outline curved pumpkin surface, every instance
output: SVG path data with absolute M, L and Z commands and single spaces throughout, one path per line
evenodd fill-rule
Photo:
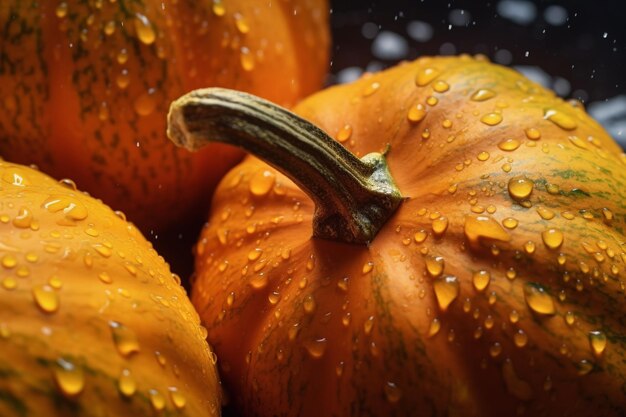
M 197 246 L 197 276 L 191 296 L 218 354 L 225 383 L 246 415 L 273 416 L 355 415 L 484 416 L 523 415 L 618 416 L 626 407 L 624 278 L 626 273 L 625 206 L 626 156 L 579 104 L 566 102 L 512 70 L 475 58 L 467 57 L 425 58 L 318 93 L 296 107 L 296 112 L 325 130 L 358 156 L 386 150 L 388 166 L 405 200 L 369 245 L 358 246 L 311 238 L 314 207 L 309 197 L 276 170 L 250 157 L 227 174 L 214 196 L 213 211 Z
M 213 354 L 205 340 L 198 316 L 177 279 L 136 228 L 100 202 L 76 190 L 70 182 L 60 183 L 31 168 L 0 161 L 0 415 L 8 417 L 35 416 L 120 416 L 153 415 L 216 416 L 220 414 L 220 388 Z
M 219 145 L 192 156 L 173 147 L 165 137 L 165 117 L 170 101 L 187 90 L 207 86 L 225 86 L 251 92 L 288 106 L 319 88 L 323 82 L 327 66 L 329 38 L 326 0 L 301 0 L 270 2 L 186 0 L 175 2 L 55 1 L 32 5 L 17 1 L 4 2 L 0 7 L 1 51 L 5 58 L 0 66 L 0 153 L 5 159 L 26 164 L 35 164 L 54 177 L 75 179 L 80 187 L 126 213 L 141 227 L 162 230 L 209 202 L 200 189 L 212 189 L 224 173 L 241 158 L 241 152 Z

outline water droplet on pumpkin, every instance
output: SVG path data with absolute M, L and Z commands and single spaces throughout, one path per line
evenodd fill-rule
M 47 285 L 37 285 L 32 288 L 32 293 L 35 304 L 45 313 L 52 313 L 56 312 L 59 308 L 59 298 L 57 293 L 51 286 Z
M 586 359 L 584 359 L 577 363 L 577 371 L 578 375 L 583 376 L 588 374 L 592 371 L 594 367 L 593 363 Z
M 147 91 L 138 96 L 135 100 L 133 104 L 135 112 L 140 116 L 147 116 L 151 114 L 155 109 L 157 105 L 156 94 L 157 90 L 154 88 L 149 88 Z
M 365 263 L 362 268 L 362 272 L 363 274 L 367 274 L 373 270 L 374 264 L 372 261 L 369 261 Z
M 109 325 L 111 330 L 114 343 L 119 353 L 124 357 L 128 357 L 140 351 L 139 342 L 135 333 L 129 328 L 116 321 L 109 321 Z
M 567 130 L 573 130 L 577 128 L 577 123 L 575 119 L 568 115 L 562 112 L 555 109 L 548 108 L 544 110 L 544 119 L 549 120 L 562 129 Z
M 553 250 L 559 248 L 563 243 L 564 237 L 562 232 L 554 228 L 550 228 L 542 232 L 542 239 L 546 247 Z
M 419 70 L 415 78 L 415 84 L 419 87 L 423 87 L 433 81 L 440 73 L 439 69 L 431 68 L 423 68 Z
M 213 0 L 212 11 L 216 16 L 220 17 L 225 15 L 226 11 L 222 0 Z
M 432 221 L 432 229 L 436 237 L 440 237 L 444 234 L 448 227 L 449 222 L 447 217 L 443 216 L 441 216 Z
M 326 350 L 327 346 L 327 342 L 326 338 L 317 338 L 304 342 L 304 346 L 307 351 L 312 358 L 317 359 L 321 358 L 324 354 Z
M 434 278 L 439 277 L 443 272 L 445 264 L 443 257 L 439 256 L 426 256 L 425 261 L 426 269 L 429 275 Z
M 490 155 L 488 152 L 484 151 L 482 151 L 477 155 L 477 159 L 480 161 L 486 161 L 489 159 Z
M 307 295 L 304 300 L 303 305 L 304 309 L 306 313 L 310 314 L 314 312 L 316 308 L 316 304 L 315 300 L 312 295 Z
M 67 220 L 74 221 L 78 221 L 86 219 L 88 215 L 88 212 L 86 206 L 78 200 L 69 196 L 54 195 L 46 199 L 43 204 L 43 207 L 51 213 L 63 212 Z
M 1 263 L 3 267 L 7 269 L 11 269 L 15 267 L 16 266 L 18 261 L 16 257 L 10 254 L 7 254 L 2 257 L 2 259 Z
M 533 397 L 533 392 L 531 386 L 525 381 L 519 378 L 516 373 L 511 360 L 507 358 L 502 367 L 502 374 L 508 392 L 517 398 L 523 401 L 530 401 Z
M 488 113 L 481 117 L 480 121 L 485 124 L 490 126 L 494 126 L 502 122 L 503 118 L 501 114 L 502 113 L 491 112 L 493 113 Z
M 437 80 L 433 85 L 433 90 L 440 93 L 443 93 L 449 90 L 450 87 L 448 83 L 444 81 L 440 80 Z
M 519 223 L 517 219 L 511 217 L 507 217 L 509 218 L 505 218 L 502 222 L 502 225 L 508 229 L 513 229 L 517 227 Z
M 607 344 L 607 339 L 606 334 L 601 331 L 598 330 L 594 331 L 589 331 L 589 338 L 590 346 L 594 354 L 598 356 L 602 355 L 606 348 Z
M 366 335 L 370 335 L 374 325 L 374 318 L 375 317 L 371 316 L 364 322 L 364 332 Z
M 183 409 L 186 405 L 186 399 L 179 390 L 175 387 L 169 387 L 168 389 L 170 396 L 170 398 L 176 409 Z
M 459 294 L 460 286 L 459 282 L 457 278 L 453 276 L 446 276 L 444 277 L 440 277 L 435 279 L 433 283 L 433 287 L 437 300 L 439 306 L 441 311 L 445 312 L 448 308 L 451 303 L 457 298 Z
M 155 42 L 156 38 L 156 33 L 151 23 L 147 17 L 139 13 L 135 14 L 134 24 L 135 30 L 138 38 L 142 43 L 146 45 L 150 45 Z
M 127 398 L 133 396 L 137 388 L 136 383 L 129 369 L 123 369 L 118 379 L 117 386 L 120 393 Z
M 504 228 L 494 219 L 490 216 L 484 215 L 480 215 L 476 216 L 472 215 L 467 215 L 465 218 L 464 232 L 467 239 L 474 245 L 478 243 L 480 239 L 487 239 L 501 241 L 505 242 L 510 240 L 510 237 Z
M 54 376 L 57 386 L 63 395 L 69 397 L 75 397 L 83 391 L 85 382 L 83 369 L 75 364 L 70 360 L 63 358 L 58 358 L 55 364 L 54 371 Z
M 398 386 L 393 382 L 387 381 L 384 386 L 385 397 L 389 403 L 395 404 L 400 400 L 402 396 L 402 392 Z
M 427 112 L 425 106 L 424 106 L 420 103 L 418 103 L 410 108 L 407 115 L 408 120 L 411 122 L 417 123 L 423 120 L 426 116 Z
M 248 23 L 244 16 L 238 13 L 236 13 L 234 17 L 235 17 L 235 24 L 238 31 L 242 34 L 247 34 L 250 30 L 249 24 Z
M 256 196 L 262 196 L 267 195 L 274 185 L 276 178 L 275 174 L 269 170 L 263 170 L 255 173 L 250 180 L 249 187 L 251 193 Z
M 514 335 L 514 342 L 516 346 L 520 348 L 526 346 L 528 341 L 528 337 L 526 333 L 521 329 L 518 329 L 516 333 Z
M 484 291 L 487 287 L 489 285 L 491 276 L 488 271 L 481 270 L 473 273 L 472 280 L 474 287 L 478 291 Z
M 254 57 L 250 50 L 246 47 L 242 47 L 240 50 L 240 63 L 242 68 L 246 71 L 251 71 L 253 70 L 255 66 L 255 62 Z
M 372 95 L 378 91 L 380 89 L 381 85 L 379 82 L 375 81 L 367 85 L 363 92 L 363 96 L 367 97 Z
M 524 287 L 524 293 L 526 302 L 530 309 L 536 313 L 544 315 L 554 315 L 556 312 L 553 298 L 546 290 L 544 287 L 537 283 L 527 282 Z
M 534 186 L 534 182 L 526 177 L 521 176 L 517 176 L 510 179 L 508 183 L 508 191 L 510 196 L 516 200 L 520 200 L 529 197 L 533 190 Z
M 438 104 L 438 98 L 433 96 L 429 96 L 428 98 L 427 96 L 426 103 L 430 106 L 434 106 Z
M 520 318 L 519 314 L 516 310 L 512 310 L 509 314 L 509 321 L 514 324 L 518 322 Z
M 479 89 L 472 94 L 470 98 L 473 101 L 481 102 L 492 98 L 496 96 L 496 93 L 489 89 Z
M 441 323 L 439 319 L 434 317 L 430 324 L 428 333 L 428 337 L 432 337 L 434 336 L 440 331 L 441 327 Z
M 541 137 L 541 133 L 538 129 L 534 128 L 528 128 L 525 130 L 525 134 L 528 139 L 535 140 L 539 140 Z
M 21 207 L 18 211 L 17 216 L 13 218 L 12 223 L 15 227 L 25 229 L 30 228 L 33 223 L 34 216 L 31 210 L 25 207 Z
M 166 401 L 164 397 L 158 390 L 154 389 L 151 389 L 148 391 L 150 399 L 150 402 L 154 410 L 159 411 L 160 411 L 164 410 L 166 405 Z
M 339 131 L 337 134 L 336 138 L 340 143 L 344 143 L 346 141 L 351 137 L 352 133 L 353 130 L 351 125 L 347 124 L 345 124 Z

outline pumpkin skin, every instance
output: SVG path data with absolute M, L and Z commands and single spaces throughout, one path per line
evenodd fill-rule
M 187 90 L 207 86 L 223 86 L 251 92 L 288 106 L 321 87 L 327 69 L 329 41 L 327 0 L 300 0 L 271 2 L 188 0 L 173 2 L 56 1 L 33 4 L 15 0 L 0 5 L 0 24 L 4 29 L 0 49 L 5 59 L 0 68 L 0 153 L 5 159 L 24 164 L 35 164 L 56 178 L 73 178 L 81 188 L 124 212 L 143 230 L 163 230 L 196 212 L 203 216 L 209 200 L 201 190 L 212 189 L 227 170 L 242 158 L 241 152 L 219 145 L 193 156 L 172 146 L 165 136 L 165 115 L 170 101 Z
M 626 158 L 619 147 L 579 104 L 566 102 L 512 70 L 492 64 L 480 57 L 422 58 L 318 93 L 299 104 L 294 111 L 335 137 L 357 156 L 387 150 L 389 170 L 405 200 L 369 245 L 353 245 L 311 238 L 314 207 L 309 197 L 275 169 L 251 156 L 225 175 L 214 196 L 211 215 L 196 247 L 196 276 L 191 297 L 219 357 L 223 381 L 242 414 L 258 416 L 377 415 L 399 416 L 622 415 L 626 405 L 624 277 L 626 273 L 626 254 L 624 250 Z
M 199 324 L 199 319 L 178 279 L 169 270 L 168 266 L 134 226 L 100 202 L 75 189 L 32 169 L 0 160 L 0 416 L 146 416 L 156 414 L 166 416 L 220 416 L 221 391 L 215 366 L 215 357 L 205 340 L 205 331 Z

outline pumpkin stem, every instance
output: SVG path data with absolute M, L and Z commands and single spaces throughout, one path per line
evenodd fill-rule
M 222 142 L 240 147 L 273 166 L 294 181 L 316 203 L 312 234 L 316 237 L 351 243 L 365 244 L 371 241 L 386 221 L 395 211 L 403 199 L 389 172 L 384 155 L 380 153 L 371 153 L 359 159 L 315 125 L 285 109 L 253 95 L 221 88 L 211 88 L 192 91 L 173 102 L 168 115 L 168 135 L 173 142 L 194 151 L 211 142 Z

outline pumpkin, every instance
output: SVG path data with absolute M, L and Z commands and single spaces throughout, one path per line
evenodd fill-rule
M 212 139 L 242 146 L 267 162 L 250 156 L 226 175 L 214 195 L 211 214 L 196 247 L 196 276 L 191 297 L 218 355 L 224 383 L 243 415 L 264 416 L 372 415 L 399 416 L 619 416 L 626 410 L 626 309 L 624 280 L 626 275 L 626 155 L 577 102 L 566 102 L 511 69 L 489 63 L 483 57 L 454 57 L 425 57 L 313 95 L 294 108 L 299 117 L 250 95 L 220 90 L 199 90 L 181 98 L 171 106 L 169 134 L 175 142 L 194 150 Z
M 80 187 L 126 213 L 143 230 L 163 231 L 198 212 L 203 216 L 209 200 L 201 190 L 211 189 L 225 172 L 241 158 L 241 152 L 218 145 L 194 156 L 175 149 L 165 136 L 167 106 L 174 98 L 191 89 L 208 86 L 222 86 L 249 91 L 288 106 L 320 87 L 326 74 L 329 42 L 327 0 L 298 0 L 260 3 L 243 0 L 190 0 L 166 2 L 88 1 L 67 0 L 35 3 L 12 0 L 0 5 L 0 26 L 4 28 L 0 48 L 3 58 L 0 69 L 0 155 L 14 162 L 37 165 L 45 172 L 57 178 L 73 178 Z
M 220 416 L 221 391 L 215 366 L 215 355 L 208 346 L 199 319 L 177 277 L 172 274 L 165 262 L 132 224 L 125 221 L 122 215 L 76 189 L 72 181 L 59 182 L 34 169 L 0 160 L 0 415 L 7 417 L 42 416 L 146 416 L 156 414 L 166 416 Z

